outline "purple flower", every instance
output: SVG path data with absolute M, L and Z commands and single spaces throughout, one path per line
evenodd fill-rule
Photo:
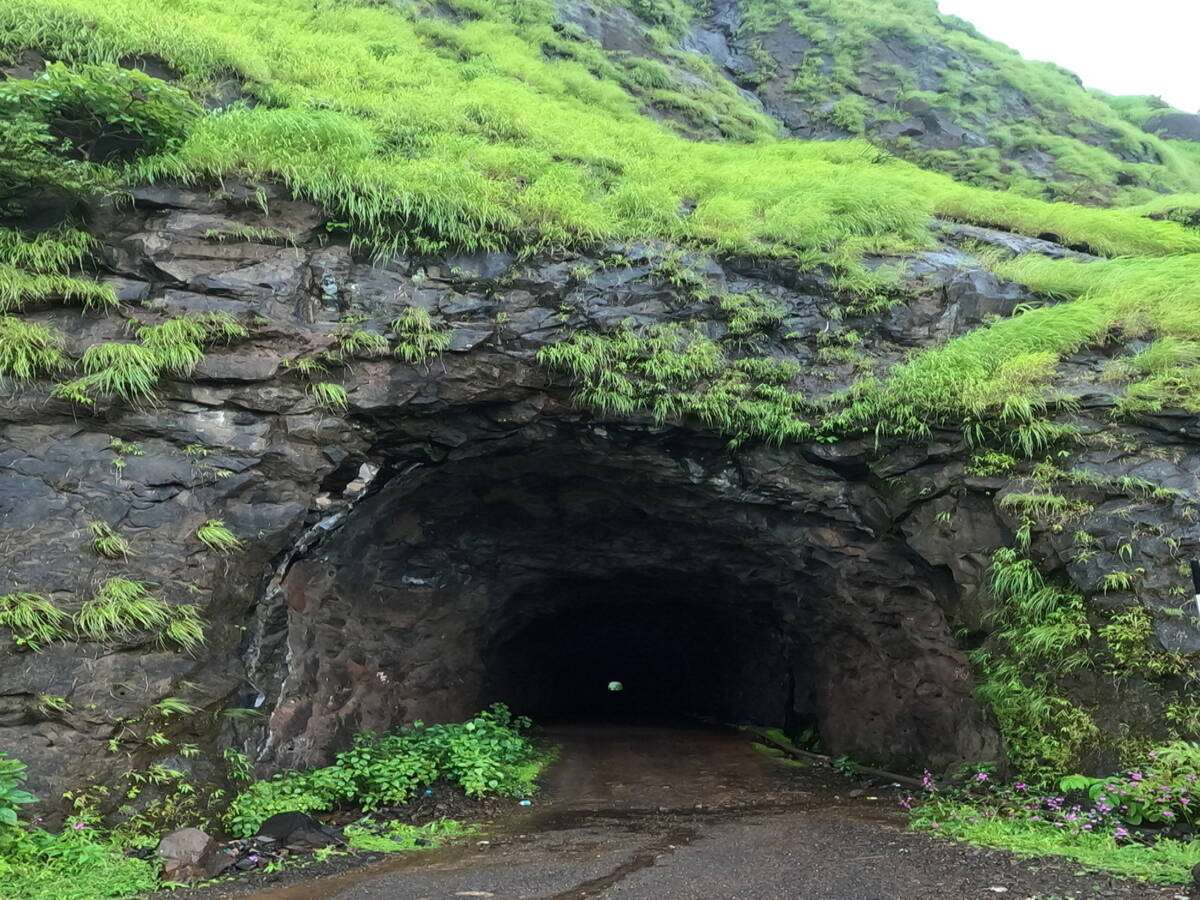
M 77 831 L 81 831 L 87 828 L 87 824 L 81 821 L 77 821 L 73 823 L 72 828 Z
M 1172 819 L 1175 817 L 1175 813 L 1169 810 L 1164 810 L 1162 813 L 1163 818 Z
M 911 810 L 913 805 L 914 797 L 908 796 L 903 798 L 899 801 L 899 805 L 906 810 Z
M 1024 782 L 1020 782 L 1020 781 L 1014 784 L 1014 790 L 1019 792 L 1023 792 L 1027 790 L 1027 786 Z
M 1114 832 L 1114 838 L 1118 839 L 1118 840 L 1127 838 L 1129 837 L 1129 833 L 1127 829 L 1119 825 Z
M 1130 780 L 1134 782 L 1141 782 L 1143 779 L 1143 774 L 1140 772 L 1132 772 L 1130 775 Z
M 988 773 L 981 771 L 975 776 L 975 780 L 980 783 L 988 782 Z
M 922 779 L 922 787 L 927 791 L 932 791 L 936 788 L 934 779 L 930 771 L 926 769 L 923 774 Z

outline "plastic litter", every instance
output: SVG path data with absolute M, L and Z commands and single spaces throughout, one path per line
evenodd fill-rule
M 623 684 L 619 681 L 614 681 L 609 682 L 607 687 L 610 692 L 619 692 L 623 691 Z
M 527 799 L 519 800 L 519 806 L 526 807 L 532 806 L 532 801 Z

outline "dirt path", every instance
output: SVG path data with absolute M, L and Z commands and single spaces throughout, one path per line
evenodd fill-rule
M 255 895 L 260 900 L 409 900 L 465 897 L 554 900 L 600 897 L 657 900 L 777 900 L 781 898 L 868 900 L 875 898 L 1186 898 L 1186 892 L 1096 876 L 1075 875 L 1071 864 L 1021 862 L 1004 853 L 977 850 L 906 832 L 892 793 L 860 793 L 860 787 L 826 770 L 796 769 L 755 751 L 741 735 L 720 729 L 588 724 L 553 726 L 545 731 L 562 751 L 533 807 L 496 820 L 478 839 L 457 847 L 393 859 L 352 872 Z

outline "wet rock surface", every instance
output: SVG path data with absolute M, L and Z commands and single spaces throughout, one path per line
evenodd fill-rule
M 724 642 L 705 652 L 726 686 L 672 692 L 681 709 L 790 727 L 815 726 L 831 750 L 899 767 L 1003 757 L 996 730 L 974 698 L 965 649 L 986 636 L 988 601 L 981 587 L 988 557 L 1021 523 L 998 507 L 1009 481 L 966 472 L 970 452 L 957 434 L 935 435 L 925 447 L 876 447 L 874 440 L 730 451 L 722 440 L 688 425 L 591 416 L 573 404 L 571 384 L 536 363 L 536 350 L 577 330 L 691 320 L 717 338 L 729 329 L 719 308 L 654 275 L 662 250 L 650 245 L 520 261 L 504 253 L 366 262 L 325 232 L 320 212 L 272 187 L 228 184 L 220 190 L 165 185 L 134 191 L 133 206 L 96 210 L 90 225 L 101 241 L 102 273 L 129 299 L 122 315 L 104 317 L 51 307 L 28 314 L 65 332 L 70 353 L 175 313 L 224 310 L 253 325 L 249 340 L 212 349 L 189 381 L 163 382 L 156 406 L 103 405 L 91 413 L 49 399 L 46 385 L 8 394 L 0 408 L 0 525 L 14 537 L 0 556 L 0 590 L 39 591 L 73 612 L 109 576 L 145 580 L 170 604 L 197 603 L 207 622 L 207 646 L 193 656 L 135 638 L 115 645 L 53 644 L 34 654 L 0 647 L 0 747 L 30 763 L 33 789 L 45 796 L 129 766 L 106 748 L 163 697 L 183 697 L 200 712 L 165 723 L 170 738 L 212 750 L 172 764 L 204 780 L 225 745 L 243 748 L 263 770 L 324 762 L 353 732 L 414 719 L 457 719 L 512 689 L 530 636 L 613 603 L 642 623 L 658 601 L 711 623 Z M 943 245 L 909 260 L 904 302 L 881 314 L 856 317 L 823 274 L 749 259 L 692 259 L 717 290 L 760 291 L 786 309 L 782 328 L 759 338 L 755 352 L 805 364 L 796 386 L 816 396 L 845 388 L 865 370 L 884 371 L 911 350 L 942 341 L 1030 298 L 987 272 L 959 245 L 973 239 L 1030 249 L 1012 237 L 978 231 L 950 233 Z M 1109 448 L 1077 459 L 1098 476 L 1142 476 L 1180 491 L 1169 503 L 1134 502 L 1100 486 L 1086 527 L 1102 539 L 1088 564 L 1077 563 L 1068 540 L 1038 536 L 1033 553 L 1089 595 L 1102 594 L 1097 573 L 1114 567 L 1132 516 L 1147 534 L 1141 600 L 1155 612 L 1159 638 L 1174 650 L 1200 648 L 1200 634 L 1178 609 L 1178 559 L 1200 546 L 1200 529 L 1187 515 L 1200 467 L 1191 421 L 1166 414 L 1135 427 L 1111 425 L 1099 354 L 1081 354 L 1069 370 L 1080 409 L 1068 415 L 1086 431 L 1109 434 Z M 283 361 L 330 348 L 347 313 L 379 333 L 407 305 L 423 307 L 454 330 L 448 352 L 424 363 L 362 358 L 328 377 L 345 383 L 350 407 L 344 416 L 321 409 Z M 101 518 L 128 536 L 134 552 L 127 560 L 101 560 L 87 548 L 87 524 Z M 1162 710 L 1152 691 L 1133 682 L 1112 721 L 1152 729 Z M 852 329 L 861 336 L 860 362 L 818 364 L 822 335 Z M 215 517 L 248 543 L 248 552 L 224 556 L 207 551 L 194 532 Z M 1077 689 L 1087 703 L 1116 704 L 1117 698 L 1081 673 Z M 289 237 L 279 244 L 214 237 L 250 228 Z M 171 754 L 138 744 L 138 764 Z M 555 696 L 514 693 L 513 700 L 550 705 Z M 37 698 L 61 695 L 70 706 L 48 710 Z M 218 715 L 227 708 L 258 710 L 264 717 Z M 138 455 L 114 451 L 113 439 L 137 444 Z M 1109 591 L 1107 610 L 1135 600 Z M 1036 252 L 1069 253 L 1043 241 Z

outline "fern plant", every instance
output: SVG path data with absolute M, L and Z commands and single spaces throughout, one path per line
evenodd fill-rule
M 227 554 L 233 552 L 239 552 L 244 548 L 244 544 L 220 519 L 209 519 L 197 529 L 196 536 L 208 548 L 218 553 Z
M 98 555 L 109 559 L 128 558 L 131 554 L 130 544 L 127 539 L 106 523 L 102 521 L 90 522 L 88 527 L 92 536 L 91 547 Z
M 389 348 L 388 341 L 384 335 L 348 324 L 343 324 L 333 334 L 335 348 L 326 354 L 335 363 L 344 363 L 356 357 L 379 357 L 385 355 Z
M 434 322 L 428 311 L 416 306 L 406 308 L 390 325 L 396 336 L 395 356 L 409 363 L 423 363 L 433 356 L 439 355 L 449 347 L 452 337 L 450 329 L 444 325 Z
M 12 316 L 0 316 L 0 376 L 22 381 L 54 373 L 67 364 L 62 352 L 62 335 L 53 328 L 23 321 Z

